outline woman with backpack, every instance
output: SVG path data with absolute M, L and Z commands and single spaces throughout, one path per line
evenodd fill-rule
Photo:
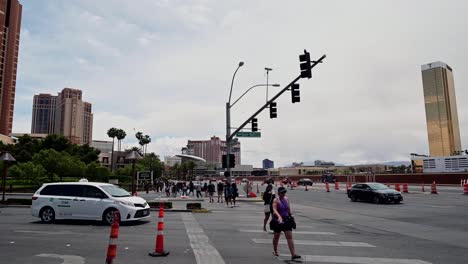
M 235 182 L 233 182 L 231 186 L 232 186 L 232 195 L 233 207 L 237 206 L 236 205 L 236 197 L 240 196 L 239 195 L 237 186 Z
M 230 206 L 229 205 L 230 202 L 232 208 L 232 203 L 233 189 L 231 185 L 227 183 L 226 184 L 224 187 L 224 189 L 225 195 L 224 193 L 226 203 L 226 207 Z
M 265 213 L 263 228 L 264 231 L 267 232 L 266 225 L 268 222 L 272 209 L 273 200 L 275 199 L 275 195 L 273 190 L 273 186 L 270 184 L 268 184 L 265 191 L 263 195 L 264 205 L 264 215 Z

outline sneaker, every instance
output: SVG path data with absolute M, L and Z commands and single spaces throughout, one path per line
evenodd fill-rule
M 302 257 L 299 255 L 295 255 L 291 257 L 292 260 L 299 259 Z

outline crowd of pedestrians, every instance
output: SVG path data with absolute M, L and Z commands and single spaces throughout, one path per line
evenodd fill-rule
M 189 196 L 193 196 L 199 198 L 208 197 L 210 203 L 226 203 L 226 207 L 236 207 L 236 198 L 239 196 L 239 192 L 236 183 L 228 184 L 227 182 L 210 180 L 209 182 L 203 182 L 205 183 L 190 181 L 173 181 L 171 182 L 157 181 L 153 183 L 153 190 L 156 192 L 165 192 L 166 197 Z M 151 184 L 146 184 L 144 189 L 148 192 L 151 187 Z M 217 199 L 215 202 L 215 194 L 217 194 Z

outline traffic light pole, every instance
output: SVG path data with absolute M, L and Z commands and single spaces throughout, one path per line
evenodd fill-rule
M 227 179 L 228 184 L 231 184 L 232 179 L 231 174 L 230 161 L 231 147 L 231 143 L 232 137 L 230 137 L 231 132 L 231 128 L 230 111 L 231 107 L 230 102 L 227 102 L 226 105 L 226 154 L 227 152 L 226 159 L 226 171 L 228 176 Z
M 227 128 L 226 141 L 227 146 L 228 144 L 228 156 L 230 153 L 230 143 L 231 141 L 237 133 L 241 130 L 250 122 L 252 118 L 254 118 L 259 114 L 266 108 L 286 91 L 301 78 L 301 75 L 297 77 L 277 94 L 269 100 L 256 112 L 250 117 L 240 126 L 232 133 L 230 133 L 230 111 L 228 103 L 227 106 L 227 119 L 225 120 L 229 120 L 229 124 Z M 310 69 L 314 68 L 317 64 L 321 63 L 326 57 L 324 53 L 318 60 L 313 62 L 310 68 Z M 230 179 L 230 169 L 228 165 L 229 177 L 229 181 Z

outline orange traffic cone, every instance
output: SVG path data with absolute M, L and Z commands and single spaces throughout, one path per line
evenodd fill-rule
M 119 219 L 120 219 L 118 210 L 117 212 L 116 210 L 114 213 L 114 219 L 113 223 L 111 227 L 111 231 L 110 235 L 109 242 L 106 259 L 106 264 L 112 264 L 115 258 L 116 258 L 117 250 L 117 242 L 119 230 Z
M 351 182 L 347 182 L 346 184 L 346 188 L 348 192 L 351 187 Z
M 437 190 L 435 181 L 433 181 L 433 183 L 431 185 L 431 194 L 437 194 Z
M 335 190 L 339 190 L 339 182 L 337 181 L 335 181 Z
M 408 184 L 404 183 L 403 186 L 403 193 L 408 193 Z
M 400 191 L 400 184 L 396 183 L 395 185 L 395 189 L 396 191 Z
M 326 182 L 326 192 L 330 192 L 329 184 L 330 183 Z
M 157 227 L 157 235 L 156 239 L 155 252 L 151 253 L 148 254 L 153 257 L 158 257 L 165 256 L 169 255 L 169 252 L 165 251 L 164 250 L 164 236 L 163 232 L 164 226 L 164 207 L 162 203 L 160 204 L 159 215 L 159 221 Z

